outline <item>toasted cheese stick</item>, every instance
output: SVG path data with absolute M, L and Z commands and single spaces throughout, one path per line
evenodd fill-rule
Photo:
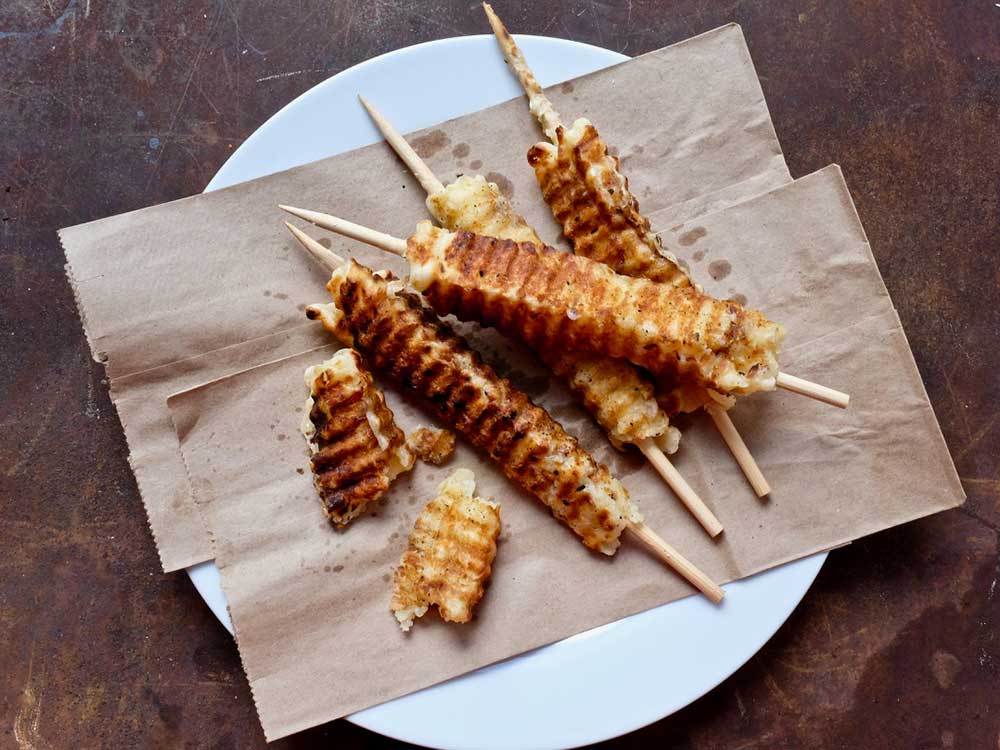
M 617 550 L 623 529 L 642 519 L 623 486 L 602 465 L 597 463 L 547 412 L 486 365 L 474 351 L 413 294 L 404 292 L 402 282 L 393 282 L 352 261 L 334 271 L 328 286 L 334 303 L 307 307 L 307 315 L 318 320 L 343 342 L 359 350 L 374 367 L 385 372 L 407 390 L 423 397 L 441 420 L 466 437 L 475 446 L 492 458 L 510 479 L 548 506 L 552 513 L 576 532 L 586 546 L 609 555 Z
M 638 201 L 630 191 L 627 179 L 621 174 L 619 160 L 611 155 L 592 124 L 587 119 L 577 119 L 567 131 L 551 103 L 543 92 L 515 41 L 488 3 L 482 5 L 504 56 L 528 96 L 531 113 L 536 117 L 550 142 L 537 144 L 529 150 L 528 159 L 534 169 L 545 199 L 576 253 L 608 264 L 618 273 L 646 278 L 679 286 L 691 285 L 691 280 L 674 256 L 665 250 L 658 235 L 652 231 L 649 220 L 639 212 Z
M 691 280 L 674 255 L 664 249 L 659 235 L 652 230 L 649 220 L 640 213 L 638 202 L 629 189 L 628 180 L 619 172 L 619 160 L 608 153 L 607 147 L 592 124 L 581 117 L 568 130 L 561 126 L 557 128 L 555 144 L 541 143 L 532 146 L 528 153 L 528 161 L 533 168 L 544 198 L 576 253 L 606 264 L 621 274 L 641 277 L 678 286 L 691 286 Z
M 614 446 L 620 450 L 627 444 L 637 444 L 646 439 L 654 440 L 659 447 L 669 453 L 676 452 L 680 437 L 679 431 L 669 426 L 669 420 L 656 401 L 652 384 L 627 362 L 591 354 L 561 350 L 537 349 L 536 353 L 570 388 L 605 431 Z M 543 244 L 537 234 L 514 209 L 495 184 L 487 182 L 482 176 L 464 176 L 426 198 L 428 209 L 441 224 L 450 230 L 465 230 L 501 239 Z
M 322 213 L 284 205 L 280 208 L 315 224 L 407 258 L 410 264 L 410 282 L 441 315 L 453 314 L 464 320 L 477 320 L 538 348 L 576 350 L 626 359 L 657 374 L 679 372 L 682 377 L 724 394 L 743 395 L 776 387 L 777 355 L 785 328 L 732 301 L 718 301 L 692 287 L 681 288 L 615 274 L 608 266 L 546 246 L 500 240 L 464 232 L 453 233 L 433 226 L 429 221 L 420 222 L 414 235 L 407 241 Z
M 579 256 L 571 256 L 551 247 L 499 240 L 466 232 L 450 233 L 424 221 L 407 243 L 406 256 L 411 268 L 410 282 L 441 315 L 453 314 L 463 320 L 475 320 L 520 338 L 536 347 L 588 351 L 625 359 L 657 373 L 679 369 L 683 375 L 723 393 L 746 394 L 775 388 L 778 350 L 785 330 L 755 311 L 745 310 L 735 302 L 715 300 L 691 287 L 679 288 L 616 274 L 606 266 Z
M 309 393 L 301 429 L 312 453 L 311 465 L 314 476 L 314 483 L 329 520 L 342 529 L 388 490 L 391 483 L 400 473 L 411 470 L 415 457 L 406 445 L 403 431 L 396 426 L 392 413 L 356 351 L 343 348 L 323 363 L 309 367 L 304 374 Z
M 449 622 L 466 623 L 472 619 L 472 612 L 484 594 L 484 585 L 490 576 L 501 526 L 500 509 L 496 503 L 474 496 L 475 478 L 472 471 L 460 467 L 440 485 L 437 496 L 429 502 L 416 518 L 407 549 L 394 575 L 394 590 L 390 606 L 404 632 L 410 629 L 414 619 L 422 616 L 431 605 L 435 605 L 442 619 Z

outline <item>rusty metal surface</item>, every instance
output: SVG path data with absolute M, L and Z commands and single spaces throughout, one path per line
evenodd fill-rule
M 14 0 L 0 4 L 0 600 L 0 747 L 258 747 L 264 744 L 235 649 L 183 575 L 160 574 L 101 367 L 91 361 L 63 269 L 56 228 L 199 192 L 238 143 L 285 102 L 329 75 L 374 55 L 418 41 L 488 30 L 476 3 L 305 2 Z M 939 0 L 921 2 L 631 1 L 614 5 L 585 1 L 498 6 L 513 30 L 571 37 L 636 55 L 733 20 L 742 24 L 793 175 L 801 175 L 832 162 L 841 163 L 970 498 L 965 507 L 880 534 L 834 553 L 798 611 L 761 652 L 725 683 L 688 709 L 606 746 L 703 748 L 996 747 L 1000 741 L 999 428 L 1000 266 L 997 261 L 1000 190 L 1000 9 L 993 1 Z M 396 744 L 341 721 L 278 743 L 277 747 L 390 747 Z

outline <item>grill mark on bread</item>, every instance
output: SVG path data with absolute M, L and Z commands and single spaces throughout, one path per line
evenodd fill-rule
M 620 172 L 618 158 L 609 153 L 606 145 L 590 122 L 580 119 L 567 129 L 561 126 L 556 130 L 556 144 L 537 144 L 528 150 L 528 161 L 534 170 L 544 198 L 576 253 L 609 265 L 617 272 L 686 287 L 691 281 L 675 257 L 663 249 L 660 238 L 652 230 L 647 218 L 640 213 L 637 200 L 629 189 L 628 180 Z
M 356 352 L 342 349 L 326 362 L 307 371 L 311 404 L 303 428 L 313 454 L 310 462 L 314 477 L 314 484 L 329 520 L 339 527 L 346 526 L 368 506 L 386 492 L 395 476 L 412 467 L 412 455 L 404 446 L 405 437 L 394 423 L 392 414 Z

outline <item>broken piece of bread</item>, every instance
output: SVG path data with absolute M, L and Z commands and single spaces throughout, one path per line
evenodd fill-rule
M 411 432 L 407 439 L 407 447 L 422 461 L 435 465 L 440 465 L 451 456 L 455 448 L 456 439 L 454 433 L 448 430 L 425 427 L 419 427 Z
M 483 595 L 496 552 L 496 540 L 500 532 L 500 510 L 498 504 L 473 496 L 475 478 L 472 471 L 463 468 L 457 470 L 440 485 L 438 496 L 429 502 L 416 519 L 407 549 L 395 574 L 394 589 L 390 607 L 403 631 L 409 631 L 414 619 L 423 615 L 430 605 L 436 605 L 442 619 L 449 622 L 465 623 L 471 620 L 473 609 Z
M 310 367 L 305 371 L 305 382 L 310 391 L 301 428 L 313 454 L 311 461 L 315 485 L 330 522 L 342 528 L 363 512 L 368 505 L 382 496 L 400 473 L 410 470 L 415 462 L 413 452 L 407 447 L 404 432 L 395 425 L 393 414 L 356 351 L 347 347 L 338 351 L 327 361 Z

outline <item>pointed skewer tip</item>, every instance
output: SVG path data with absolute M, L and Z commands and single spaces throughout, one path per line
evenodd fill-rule
M 312 257 L 331 271 L 347 262 L 345 259 L 324 246 L 297 227 L 286 221 L 285 225 L 303 249 L 307 251 Z
M 315 224 L 314 220 L 310 218 L 308 214 L 312 212 L 307 211 L 307 210 L 284 204 L 278 204 L 279 209 L 286 212 L 310 222 Z

